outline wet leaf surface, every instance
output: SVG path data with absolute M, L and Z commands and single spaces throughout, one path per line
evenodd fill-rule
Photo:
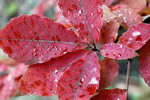
M 43 96 L 51 96 L 57 94 L 59 95 L 60 100 L 64 100 L 72 98 L 72 100 L 76 100 L 80 99 L 81 100 L 88 100 L 90 96 L 94 95 L 95 92 L 99 85 L 100 75 L 100 71 L 99 73 L 100 67 L 100 65 L 98 63 L 98 59 L 96 54 L 87 50 L 80 50 L 75 52 L 67 54 L 63 56 L 53 59 L 46 63 L 42 64 L 38 64 L 31 66 L 28 70 L 24 75 L 21 81 L 20 86 L 20 90 L 25 94 L 33 94 Z M 32 78 L 31 76 L 32 74 Z
M 111 44 L 106 44 L 102 46 L 100 52 L 102 56 L 114 59 L 119 59 L 117 60 L 126 59 L 132 58 L 137 56 L 137 53 L 132 49 L 127 47 L 127 46 L 121 44 L 109 43 Z
M 119 38 L 119 42 L 118 43 L 125 45 L 129 46 L 128 47 L 133 49 L 136 50 L 140 49 L 142 46 L 146 44 L 146 43 L 150 38 L 150 26 L 149 24 L 145 24 L 144 23 L 137 25 L 130 28 L 127 32 L 123 33 L 123 35 Z
M 102 26 L 103 21 L 102 20 L 102 16 L 103 14 L 101 6 L 102 6 L 102 0 L 72 0 L 73 1 L 67 0 L 59 0 L 59 6 L 61 9 L 63 13 L 63 14 L 71 23 L 77 30 L 81 38 L 86 41 L 93 44 L 93 40 L 96 44 L 98 42 L 100 34 L 100 30 Z
M 74 51 L 86 47 L 82 45 L 84 44 L 74 32 L 70 30 L 68 30 L 62 25 L 55 23 L 51 20 L 45 17 L 41 17 L 36 15 L 26 16 L 28 15 L 23 15 L 14 19 L 8 24 L 0 31 L 0 46 L 8 55 L 10 57 L 18 61 L 27 63 L 28 64 L 32 64 L 45 62 L 53 58 L 63 55 L 68 52 Z

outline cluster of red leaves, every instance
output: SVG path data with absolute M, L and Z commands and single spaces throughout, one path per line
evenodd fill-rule
M 135 0 L 122 0 L 118 2 L 117 0 L 59 0 L 58 4 L 63 14 L 69 21 L 71 28 L 67 26 L 62 23 L 57 23 L 52 20 L 48 18 L 36 15 L 26 16 L 28 15 L 22 15 L 18 17 L 11 20 L 4 28 L 0 30 L 0 46 L 8 56 L 16 60 L 30 65 L 30 66 L 23 76 L 19 82 L 19 88 L 22 93 L 27 94 L 33 94 L 43 96 L 47 96 L 58 95 L 60 100 L 88 100 L 92 97 L 92 100 L 126 100 L 126 90 L 113 89 L 111 90 L 105 90 L 112 82 L 118 75 L 118 71 L 119 65 L 117 60 L 127 59 L 131 59 L 137 56 L 140 55 L 139 62 L 140 62 L 140 71 L 146 82 L 150 86 L 150 76 L 148 73 L 150 69 L 148 69 L 149 65 L 150 58 L 149 53 L 150 25 L 148 24 L 143 24 L 141 16 L 137 14 L 140 10 L 146 6 L 146 0 L 138 1 L 139 5 L 132 2 L 130 2 Z M 112 43 L 117 39 L 118 35 L 118 30 L 120 25 L 121 25 L 128 30 L 120 37 L 118 43 Z M 99 62 L 99 60 L 96 51 L 106 58 Z M 135 52 L 141 48 L 140 54 L 138 54 Z M 97 88 L 99 91 L 96 96 L 93 96 L 96 92 Z M 99 51 L 99 43 L 103 44 Z

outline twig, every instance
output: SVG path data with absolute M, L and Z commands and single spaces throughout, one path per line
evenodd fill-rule
M 127 71 L 126 82 L 126 86 L 127 96 L 127 100 L 128 100 L 128 91 L 129 93 L 128 89 L 129 91 L 129 86 L 130 76 L 131 64 L 131 59 L 128 59 L 128 64 Z

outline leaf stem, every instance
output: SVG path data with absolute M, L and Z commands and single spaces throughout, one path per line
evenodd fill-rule
M 127 96 L 127 100 L 128 100 L 128 95 L 129 91 L 127 90 L 129 90 L 129 86 L 130 76 L 131 64 L 131 59 L 128 59 L 127 74 L 126 79 L 126 86 Z
M 91 50 L 95 51 L 99 51 L 96 46 L 94 42 L 93 46 L 95 47 Z

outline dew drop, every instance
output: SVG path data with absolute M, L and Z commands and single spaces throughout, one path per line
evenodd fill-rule
M 129 38 L 130 41 L 134 39 L 130 38 Z
M 141 33 L 137 31 L 136 31 L 132 33 L 133 37 L 135 37 L 141 35 Z
M 123 20 L 126 24 L 127 22 L 127 21 L 126 17 L 123 17 Z
M 58 70 L 53 71 L 55 72 L 56 75 L 58 72 Z
M 117 100 L 120 100 L 120 98 L 117 98 Z
M 93 77 L 89 83 L 90 84 L 98 84 L 99 83 L 97 79 L 94 77 Z
M 81 15 L 82 11 L 80 9 L 78 12 L 78 15 Z
M 124 45 L 120 45 L 120 48 L 124 47 L 122 46 Z
M 93 26 L 95 25 L 91 24 L 91 28 L 95 27 Z

